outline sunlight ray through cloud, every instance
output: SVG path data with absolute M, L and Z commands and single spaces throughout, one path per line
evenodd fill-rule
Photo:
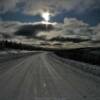
M 48 12 L 43 12 L 41 15 L 44 20 L 48 22 L 50 19 L 50 13 Z

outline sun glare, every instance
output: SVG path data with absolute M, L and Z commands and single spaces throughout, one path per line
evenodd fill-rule
M 42 18 L 46 21 L 48 22 L 50 19 L 50 13 L 48 12 L 43 12 L 42 14 Z

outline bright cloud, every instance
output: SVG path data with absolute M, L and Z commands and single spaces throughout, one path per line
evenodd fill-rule
M 47 40 L 57 37 L 70 38 L 75 38 L 90 39 L 91 40 L 92 34 L 91 30 L 92 31 L 90 26 L 87 24 L 74 18 L 66 18 L 65 17 L 64 22 L 63 24 L 58 24 L 55 29 L 55 30 L 48 32 L 41 32 L 37 34 L 38 37 L 43 36 L 45 36 Z

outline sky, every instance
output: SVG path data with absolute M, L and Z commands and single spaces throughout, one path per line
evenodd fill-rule
M 0 0 L 0 39 L 7 39 L 14 40 L 26 43 L 33 44 L 34 44 L 34 42 L 40 45 L 45 43 L 49 45 L 56 46 L 62 46 L 66 47 L 67 46 L 76 47 L 81 45 L 83 46 L 94 45 L 96 44 L 94 43 L 99 43 L 95 45 L 100 45 L 99 44 L 100 38 L 100 0 Z M 52 23 L 56 23 L 58 24 L 51 26 L 53 27 L 49 26 L 47 26 L 51 28 L 48 30 L 46 30 L 43 26 L 41 30 L 41 27 L 40 22 L 44 20 L 41 15 L 44 12 L 49 12 L 50 14 L 50 18 L 49 22 Z M 36 23 L 40 24 L 39 25 L 39 27 L 38 26 Z M 76 42 L 76 38 L 78 42 L 77 44 Z M 96 41 L 98 42 L 93 42 Z

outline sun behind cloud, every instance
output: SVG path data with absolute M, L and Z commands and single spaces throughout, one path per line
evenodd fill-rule
M 50 19 L 50 13 L 48 12 L 43 12 L 41 15 L 44 20 L 48 22 Z

